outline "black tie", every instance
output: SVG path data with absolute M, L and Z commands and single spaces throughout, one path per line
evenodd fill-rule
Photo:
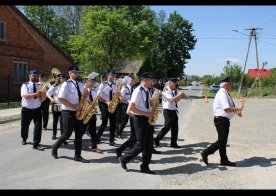
M 93 99 L 91 92 L 90 90 L 89 99 L 92 103 Z
M 112 99 L 112 95 L 113 97 L 112 90 L 113 92 L 112 86 L 112 82 L 109 86 L 111 87 L 110 94 L 110 102 Z
M 234 102 L 231 97 L 229 93 L 228 94 L 233 104 L 233 105 L 235 109 L 235 105 Z
M 78 92 L 79 102 L 81 99 L 81 94 L 78 83 L 76 80 L 76 87 Z
M 33 83 L 33 93 L 36 93 L 37 89 L 36 90 L 36 85 L 37 84 Z M 36 96 L 33 98 L 36 99 L 38 97 Z
M 177 93 L 177 90 L 173 91 L 175 92 L 172 91 L 173 97 L 175 97 Z M 175 100 L 176 108 L 178 108 L 177 102 Z
M 149 91 L 146 91 L 146 108 L 149 109 Z

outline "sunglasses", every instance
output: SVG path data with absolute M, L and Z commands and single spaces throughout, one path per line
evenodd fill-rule
M 80 75 L 80 71 L 72 71 L 74 74 L 79 75 Z

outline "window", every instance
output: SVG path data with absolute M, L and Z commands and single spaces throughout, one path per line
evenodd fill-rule
M 5 40 L 5 29 L 6 25 L 5 22 L 0 21 L 0 40 Z
M 14 62 L 13 73 L 13 79 L 14 83 L 18 84 L 19 82 L 20 84 L 27 81 L 28 79 L 28 67 L 27 63 L 21 62 Z

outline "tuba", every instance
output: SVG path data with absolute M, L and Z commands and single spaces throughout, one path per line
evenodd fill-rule
M 155 94 L 153 103 L 151 109 L 151 118 L 148 119 L 148 121 L 150 125 L 154 125 L 156 122 L 160 113 L 159 109 L 158 111 L 157 108 L 159 104 L 159 101 L 162 94 L 162 91 L 155 88 L 155 90 L 154 94 Z
M 45 81 L 41 82 L 41 85 L 39 91 L 38 89 L 39 93 L 38 97 L 40 101 L 41 102 L 43 102 L 46 98 L 46 94 L 45 89 L 48 85 L 49 87 L 49 83 L 54 82 L 56 79 L 58 74 L 62 74 L 61 73 L 57 68 L 53 68 L 51 71 L 51 76 L 48 77 Z

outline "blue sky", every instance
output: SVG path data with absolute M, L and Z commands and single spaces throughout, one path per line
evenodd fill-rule
M 221 74 L 225 65 L 227 60 L 230 60 L 231 64 L 237 64 L 243 67 L 245 63 L 246 55 L 249 41 L 249 37 L 241 33 L 249 35 L 250 31 L 244 30 L 250 28 L 264 28 L 257 31 L 258 40 L 257 40 L 259 59 L 259 65 L 262 66 L 263 62 L 267 62 L 266 68 L 270 69 L 276 67 L 276 6 L 151 6 L 151 9 L 158 13 L 161 10 L 165 10 L 167 17 L 174 11 L 180 14 L 185 19 L 193 23 L 194 32 L 193 32 L 197 39 L 195 49 L 190 52 L 191 58 L 188 62 L 184 71 L 187 75 L 195 75 L 202 76 L 208 74 L 217 76 Z M 254 39 L 252 39 L 246 70 L 247 73 L 248 68 L 257 68 L 255 46 Z M 235 29 L 242 33 L 232 31 Z

